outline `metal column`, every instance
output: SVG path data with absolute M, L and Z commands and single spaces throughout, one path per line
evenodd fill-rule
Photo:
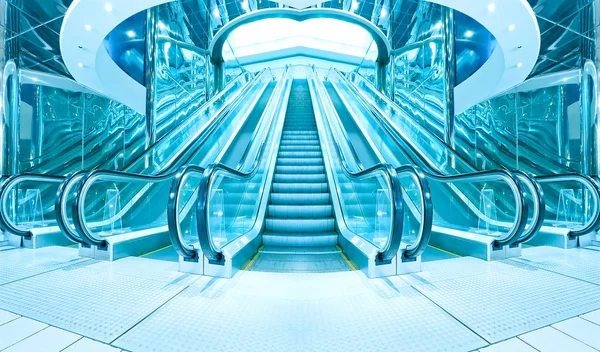
M 455 29 L 454 12 L 453 10 L 444 6 L 442 10 L 443 16 L 444 29 L 443 34 L 443 43 L 445 78 L 445 94 L 446 96 L 444 108 L 445 120 L 444 139 L 447 144 L 454 148 L 455 111 L 454 110 L 454 90 L 456 83 L 456 64 L 455 41 Z
M 147 10 L 145 41 L 144 81 L 146 88 L 146 119 L 145 123 L 146 149 L 156 142 L 156 103 L 155 99 L 156 91 L 156 78 L 155 74 L 158 56 L 157 39 L 158 8 L 154 7 Z

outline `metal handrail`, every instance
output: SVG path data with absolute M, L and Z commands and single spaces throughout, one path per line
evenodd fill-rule
M 56 194 L 55 207 L 55 215 L 57 223 L 63 234 L 68 238 L 74 242 L 87 245 L 87 242 L 82 239 L 79 235 L 69 224 L 69 220 L 67 217 L 67 205 L 68 197 L 72 188 L 76 186 L 77 182 L 88 172 L 84 170 L 80 170 L 69 174 L 60 184 Z
M 431 235 L 433 210 L 431 204 L 429 187 L 427 182 L 418 168 L 411 166 L 404 166 L 397 169 L 388 164 L 380 163 L 358 172 L 351 171 L 350 164 L 333 131 L 342 132 L 342 137 L 349 141 L 344 129 L 339 126 L 334 128 L 331 115 L 326 120 L 329 126 L 337 154 L 341 161 L 343 174 L 350 179 L 357 180 L 373 177 L 375 173 L 382 173 L 390 188 L 390 196 L 392 200 L 392 221 L 389 240 L 383 248 L 378 248 L 377 260 L 382 263 L 389 262 L 397 255 L 402 242 L 404 213 L 401 184 L 399 180 L 399 173 L 412 175 L 417 181 L 421 196 L 422 208 L 420 227 L 418 236 L 419 240 L 428 240 Z M 319 102 L 327 101 L 331 107 L 332 103 L 323 86 L 314 65 L 312 68 L 315 91 L 320 97 Z M 403 256 L 407 259 L 415 258 L 423 252 L 426 246 L 417 244 L 404 251 Z M 322 110 L 327 113 L 325 106 L 321 105 Z M 353 158 L 357 158 L 356 154 L 352 153 Z M 335 120 L 339 124 L 339 118 Z
M 199 243 L 203 254 L 211 263 L 222 264 L 224 259 L 222 251 L 216 248 L 210 237 L 208 222 L 208 204 L 212 183 L 218 172 L 225 172 L 227 176 L 243 180 L 248 180 L 255 176 L 259 169 L 259 164 L 262 159 L 266 149 L 265 147 L 268 140 L 266 133 L 262 141 L 248 171 L 244 172 L 240 171 L 242 163 L 235 169 L 221 163 L 209 165 L 205 168 L 197 166 L 185 166 L 181 168 L 175 177 L 171 185 L 167 210 L 169 234 L 175 250 L 184 258 L 188 260 L 195 260 L 198 256 L 196 251 L 182 240 L 181 231 L 179 227 L 179 212 L 177 206 L 181 197 L 181 192 L 186 179 L 193 174 L 202 175 L 198 187 L 198 199 L 196 205 L 196 223 Z M 274 91 L 273 98 L 283 93 L 284 89 L 288 84 L 291 88 L 291 81 L 288 76 L 292 72 L 287 65 L 280 84 Z M 262 128 L 256 128 L 244 153 L 242 160 L 246 160 L 250 149 L 258 135 L 262 133 Z M 285 111 L 281 106 L 286 98 L 282 98 L 278 102 L 273 111 Z M 261 119 L 261 124 L 267 123 Z
M 109 170 L 95 170 L 88 173 L 79 180 L 75 189 L 77 195 L 75 203 L 73 205 L 73 220 L 75 228 L 80 236 L 87 244 L 102 247 L 106 247 L 106 240 L 98 237 L 93 233 L 85 221 L 85 199 L 89 190 L 93 183 L 100 179 L 103 181 L 126 182 L 158 183 L 173 178 L 178 172 L 178 170 L 172 171 L 168 168 L 165 173 L 156 175 L 148 175 L 138 174 Z M 209 127 L 202 131 L 196 142 L 191 143 L 187 146 L 185 151 L 181 153 L 172 161 L 172 165 L 181 162 L 186 163 L 192 158 L 194 153 L 182 161 L 194 145 L 203 144 L 210 137 L 220 124 L 240 103 L 242 99 L 237 99 L 234 103 L 230 104 L 227 112 L 212 120 Z M 259 74 L 258 74 L 253 82 L 257 81 L 263 75 L 269 70 L 265 69 Z M 249 116 L 245 116 L 243 124 Z
M 11 233 L 19 236 L 28 238 L 32 236 L 30 229 L 26 230 L 19 229 L 18 226 L 11 219 L 7 209 L 6 210 L 7 199 L 10 193 L 8 190 L 12 189 L 16 185 L 22 182 L 31 181 L 37 182 L 42 181 L 50 183 L 60 183 L 65 178 L 61 176 L 51 176 L 35 174 L 27 174 L 23 175 L 17 175 L 9 178 L 4 182 L 0 188 L 0 226 Z
M 495 181 L 502 180 L 509 186 L 515 198 L 515 220 L 512 227 L 503 238 L 494 239 L 494 246 L 499 247 L 506 245 L 511 245 L 518 241 L 527 225 L 528 216 L 522 216 L 528 212 L 528 207 L 523 198 L 523 192 L 517 176 L 508 170 L 491 170 L 457 175 L 438 175 L 430 172 L 422 171 L 426 176 L 437 181 L 446 183 L 467 182 Z M 358 99 L 363 105 L 363 107 L 370 111 L 373 115 L 381 124 L 391 137 L 400 145 L 400 140 L 404 140 L 391 125 L 384 113 L 364 99 L 364 98 L 352 83 L 338 71 L 334 70 L 344 83 L 357 93 Z M 541 201 L 538 193 L 534 193 L 533 196 L 539 207 Z M 405 142 L 411 149 L 414 148 L 411 144 Z M 421 155 L 414 150 L 412 151 L 417 155 Z M 523 182 L 527 182 L 525 178 Z M 536 190 L 536 187 L 531 188 Z

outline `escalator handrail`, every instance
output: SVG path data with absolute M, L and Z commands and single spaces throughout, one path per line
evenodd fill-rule
M 198 187 L 198 197 L 195 209 L 196 213 L 196 223 L 198 239 L 203 255 L 212 263 L 222 264 L 224 259 L 223 252 L 215 247 L 210 237 L 208 205 L 212 183 L 218 172 L 225 173 L 229 176 L 242 180 L 248 180 L 255 176 L 259 169 L 260 162 L 264 156 L 268 139 L 268 127 L 264 138 L 260 144 L 248 171 L 241 171 L 237 168 L 233 168 L 221 163 L 211 164 L 204 169 L 197 166 L 183 166 L 172 183 L 168 207 L 168 219 L 169 233 L 175 250 L 184 258 L 191 260 L 196 259 L 197 253 L 182 240 L 181 232 L 179 226 L 179 214 L 177 206 L 186 178 L 193 174 L 202 175 Z M 285 87 L 292 84 L 289 76 L 292 72 L 287 65 L 282 75 L 282 80 L 273 92 L 272 99 L 278 99 L 273 115 L 278 111 L 286 111 L 281 106 L 285 100 L 283 96 Z M 248 153 L 258 136 L 263 132 L 261 128 L 256 128 L 243 155 L 243 159 L 249 158 Z M 266 122 L 261 118 L 261 125 Z
M 392 222 L 390 232 L 390 238 L 383 248 L 378 248 L 377 261 L 388 262 L 398 255 L 403 236 L 404 206 L 402 195 L 402 188 L 398 174 L 408 174 L 414 176 L 420 191 L 420 196 L 422 203 L 422 212 L 418 240 L 414 246 L 408 248 L 403 254 L 405 258 L 411 259 L 421 254 L 425 249 L 431 236 L 433 211 L 430 199 L 428 181 L 423 178 L 419 168 L 412 166 L 404 166 L 396 169 L 389 164 L 380 163 L 358 172 L 351 171 L 349 162 L 333 132 L 332 117 L 328 115 L 326 119 L 329 126 L 337 154 L 342 162 L 342 171 L 348 179 L 358 180 L 373 177 L 375 173 L 382 173 L 390 188 L 390 197 L 392 201 Z M 315 89 L 321 101 L 326 100 L 333 104 L 324 90 L 317 82 L 322 83 L 316 70 L 313 65 L 312 70 Z M 343 138 L 348 138 L 344 130 Z M 339 125 L 337 131 L 343 131 Z M 326 110 L 321 106 L 326 117 Z M 354 152 L 352 157 L 358 158 Z
M 532 239 L 537 235 L 543 224 L 545 217 L 545 196 L 542 187 L 539 182 L 537 182 L 532 174 L 519 170 L 511 170 L 512 173 L 518 177 L 521 182 L 525 184 L 525 186 L 529 188 L 532 195 L 537 195 L 539 201 L 533 201 L 534 206 L 532 216 L 533 222 L 530 227 L 525 229 L 520 238 L 515 241 L 512 245 L 522 244 Z
M 573 181 L 583 184 L 593 195 L 593 199 L 595 200 L 596 207 L 596 211 L 593 217 L 581 229 L 575 230 L 570 230 L 570 235 L 574 237 L 582 236 L 600 228 L 600 204 L 598 201 L 600 198 L 600 186 L 597 180 L 593 177 L 583 175 L 576 173 L 571 174 L 550 175 L 540 176 L 535 177 L 541 184 L 553 182 L 555 183 Z
M 85 200 L 88 192 L 92 184 L 99 179 L 103 181 L 156 183 L 171 179 L 176 176 L 179 170 L 171 170 L 173 167 L 168 167 L 164 172 L 154 175 L 137 174 L 111 170 L 94 170 L 85 174 L 77 183 L 75 190 L 76 196 L 73 205 L 73 220 L 76 230 L 81 237 L 87 244 L 101 247 L 105 247 L 107 243 L 105 239 L 97 237 L 89 228 L 86 223 L 84 218 L 85 210 Z M 194 143 L 190 143 L 170 164 L 175 165 L 181 162 L 186 163 L 192 158 L 194 153 L 187 153 L 196 146 L 204 144 L 217 128 L 224 119 L 238 106 L 241 100 L 236 98 L 235 102 L 229 105 L 227 112 L 222 114 L 212 120 L 209 127 L 202 131 Z M 254 82 L 269 71 L 266 69 L 256 76 Z
M 17 225 L 13 223 L 13 222 L 8 214 L 8 210 L 6 207 L 7 203 L 7 199 L 10 193 L 7 191 L 13 189 L 16 184 L 23 182 L 30 181 L 37 182 L 41 181 L 51 183 L 59 183 L 63 181 L 64 177 L 62 176 L 51 176 L 40 174 L 26 174 L 24 175 L 18 175 L 10 177 L 4 182 L 0 188 L 0 226 L 11 233 L 19 236 L 29 238 L 32 234 L 30 229 L 25 230 L 23 229 L 19 229 Z M 14 199 L 15 202 L 18 202 L 18 199 Z
M 527 225 L 528 216 L 524 215 L 528 213 L 528 207 L 523 197 L 523 190 L 517 176 L 508 170 L 501 169 L 495 170 L 481 171 L 470 173 L 455 175 L 438 175 L 424 170 L 422 171 L 427 177 L 437 181 L 446 183 L 465 182 L 480 182 L 484 180 L 493 181 L 497 181 L 501 178 L 509 186 L 515 199 L 515 220 L 512 227 L 504 237 L 494 239 L 494 246 L 499 247 L 514 244 L 521 237 L 523 232 Z M 377 120 L 381 122 L 383 127 L 394 140 L 399 144 L 399 139 L 403 139 L 385 118 L 379 118 L 386 115 L 376 107 L 368 103 L 352 83 L 342 74 L 338 70 L 334 70 L 344 83 L 357 93 L 358 101 L 368 110 L 373 114 Z M 533 197 L 537 197 L 538 206 L 540 201 L 539 194 L 534 194 Z M 411 147 L 412 149 L 412 144 L 404 142 Z M 414 152 L 418 155 L 420 153 Z
M 60 184 L 56 194 L 55 203 L 55 215 L 57 223 L 63 234 L 72 241 L 82 244 L 87 245 L 88 243 L 82 239 L 79 235 L 69 224 L 69 220 L 67 217 L 67 207 L 68 197 L 72 188 L 77 185 L 76 180 L 85 176 L 89 172 L 85 170 L 81 170 L 69 174 Z

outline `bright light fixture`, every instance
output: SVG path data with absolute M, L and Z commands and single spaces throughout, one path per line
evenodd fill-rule
M 218 8 L 219 7 L 215 7 L 213 11 L 213 15 L 216 17 L 220 17 L 220 12 Z
M 386 17 L 387 15 L 387 11 L 385 7 L 382 7 L 381 12 L 380 18 L 381 17 Z
M 465 35 L 466 38 L 470 38 L 473 37 L 474 33 L 473 31 L 469 30 L 467 30 L 464 35 Z
M 511 31 L 513 31 L 515 29 L 515 25 L 514 24 L 510 24 L 512 25 L 509 25 L 508 29 Z
M 83 62 L 82 64 L 81 62 L 77 64 L 79 68 L 83 68 L 84 64 L 83 66 Z
M 92 30 L 92 26 L 88 24 L 87 25 L 86 23 L 85 28 L 87 31 L 91 31 Z
M 488 11 L 490 12 L 494 12 L 495 10 L 495 5 L 494 3 L 490 3 L 488 6 Z
M 518 68 L 521 68 L 523 65 L 523 63 L 519 62 L 517 65 Z
M 112 12 L 113 8 L 112 4 L 110 3 L 106 3 L 105 6 L 105 10 L 108 12 Z
M 136 35 L 136 33 L 132 30 L 130 30 L 126 32 L 126 35 L 130 38 L 134 38 Z
M 357 1 L 353 1 L 352 4 L 352 10 L 355 11 L 357 10 L 359 6 L 359 2 Z
M 248 0 L 244 0 L 241 2 L 241 6 L 243 10 L 247 12 L 248 10 L 249 12 L 249 5 Z

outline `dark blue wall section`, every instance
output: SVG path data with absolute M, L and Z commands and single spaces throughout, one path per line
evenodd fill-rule
M 490 32 L 478 22 L 461 12 L 455 11 L 456 35 L 456 40 L 455 47 L 457 55 L 457 85 L 463 82 L 480 68 L 489 58 L 493 52 L 496 46 L 496 40 Z
M 104 44 L 110 56 L 121 69 L 141 84 L 145 86 L 144 77 L 145 46 L 146 16 L 146 10 L 134 15 L 123 22 L 112 31 L 105 39 Z

